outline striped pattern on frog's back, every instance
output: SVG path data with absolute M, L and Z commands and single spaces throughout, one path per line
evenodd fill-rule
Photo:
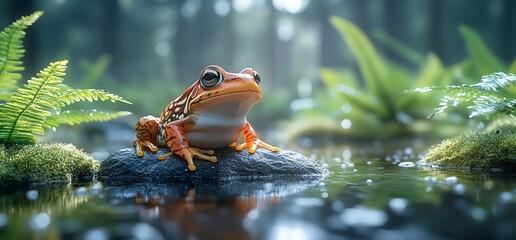
M 172 122 L 183 118 L 189 115 L 189 108 L 191 99 L 195 97 L 197 94 L 199 86 L 198 86 L 197 82 L 191 86 L 180 96 L 167 105 L 166 109 L 162 113 L 160 117 L 161 126 L 163 127 Z

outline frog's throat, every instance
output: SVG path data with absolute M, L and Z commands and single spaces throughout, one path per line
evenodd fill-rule
M 235 142 L 238 138 L 246 122 L 246 116 L 253 105 L 257 103 L 260 99 L 260 94 L 246 92 L 235 93 L 230 96 L 213 98 L 198 105 L 192 109 L 190 116 L 195 123 L 185 134 L 188 141 L 191 146 L 200 148 L 211 149 L 226 147 Z

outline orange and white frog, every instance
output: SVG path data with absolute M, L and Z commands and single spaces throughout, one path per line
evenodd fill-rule
M 150 115 L 141 118 L 135 126 L 135 131 L 137 139 L 134 144 L 138 158 L 144 156 L 143 148 L 147 148 L 153 153 L 157 152 L 159 146 L 168 147 L 171 151 L 163 155 L 157 156 L 160 161 L 175 153 L 187 162 L 189 171 L 195 171 L 196 167 L 193 162 L 193 158 L 204 160 L 215 163 L 217 160 L 212 149 L 228 147 L 236 147 L 236 150 L 248 149 L 248 153 L 253 153 L 260 147 L 276 152 L 280 150 L 260 140 L 257 134 L 246 118 L 248 111 L 261 99 L 260 78 L 257 72 L 249 68 L 245 68 L 239 73 L 230 73 L 215 65 L 209 65 L 202 70 L 199 79 L 193 84 L 180 96 L 167 105 L 159 118 Z M 236 143 L 242 133 L 244 143 L 238 144 Z

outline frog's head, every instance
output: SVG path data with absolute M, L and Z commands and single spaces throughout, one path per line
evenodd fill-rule
M 189 110 L 195 112 L 209 110 L 209 108 L 218 108 L 216 109 L 210 109 L 215 111 L 225 109 L 236 108 L 238 109 L 232 109 L 245 115 L 249 109 L 261 99 L 261 90 L 259 86 L 261 79 L 257 72 L 249 68 L 245 68 L 239 73 L 233 73 L 227 72 L 221 67 L 214 65 L 209 65 L 202 70 L 199 79 L 194 83 L 190 99 Z

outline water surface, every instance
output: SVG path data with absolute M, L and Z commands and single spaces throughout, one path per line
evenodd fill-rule
M 369 145 L 342 145 L 324 148 L 297 149 L 329 168 L 332 173 L 323 180 L 300 182 L 262 181 L 244 182 L 215 182 L 211 184 L 143 184 L 128 186 L 105 186 L 98 182 L 85 185 L 71 186 L 34 186 L 28 189 L 2 190 L 0 197 L 0 239 L 514 239 L 516 235 L 516 177 L 510 174 L 490 172 L 444 171 L 420 167 L 422 144 L 402 144 L 406 147 L 385 147 L 376 143 Z

